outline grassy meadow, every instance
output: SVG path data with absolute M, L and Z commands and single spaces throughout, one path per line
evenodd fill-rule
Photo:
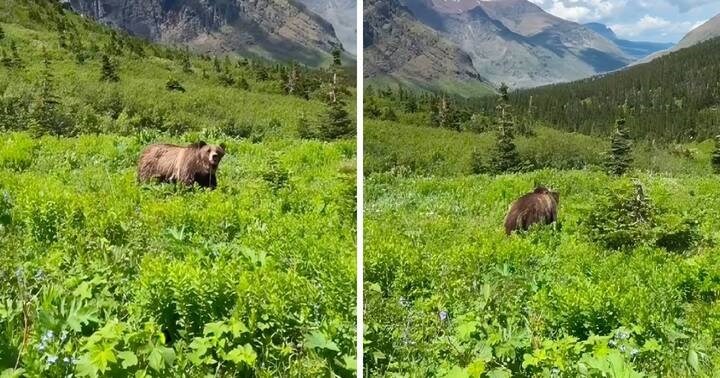
M 487 161 L 495 148 L 496 131 L 472 132 L 471 122 L 463 123 L 460 131 L 428 126 L 431 115 L 421 106 L 417 112 L 405 112 L 396 101 L 379 99 L 380 108 L 394 106 L 396 114 L 368 119 L 366 108 L 365 135 L 365 359 L 368 376 L 408 377 L 716 377 L 720 367 L 720 223 L 720 189 L 710 166 L 713 142 L 660 144 L 645 140 L 634 140 L 632 169 L 622 177 L 606 175 L 603 165 L 610 147 L 610 138 L 563 132 L 541 123 L 532 124 L 531 131 L 514 138 L 522 165 L 519 173 L 476 174 L 477 161 Z M 510 204 L 539 184 L 547 185 L 560 193 L 558 223 L 507 237 L 502 223 Z
M 354 130 L 328 129 L 327 91 L 331 69 L 310 70 L 296 65 L 196 55 L 184 50 L 155 45 L 117 33 L 45 1 L 7 1 L 0 4 L 0 266 L 0 377 L 188 377 L 353 376 L 355 367 L 355 166 Z M 163 185 L 137 185 L 136 160 L 144 146 L 156 142 L 187 144 L 200 140 L 226 144 L 226 154 L 218 170 L 218 188 L 214 191 Z M 347 112 L 352 119 L 354 88 L 344 92 Z

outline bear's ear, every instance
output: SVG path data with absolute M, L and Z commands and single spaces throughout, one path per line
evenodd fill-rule
M 190 147 L 196 148 L 200 148 L 205 146 L 208 144 L 204 141 L 199 141 L 190 145 Z
M 223 148 L 221 149 L 226 150 L 226 146 L 225 143 L 221 143 L 219 144 L 220 148 Z

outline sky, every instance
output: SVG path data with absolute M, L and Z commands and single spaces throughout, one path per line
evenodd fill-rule
M 688 32 L 714 16 L 720 13 L 720 0 L 530 0 L 540 6 L 546 11 L 559 17 L 580 23 L 599 22 L 608 25 L 620 38 L 638 41 L 667 42 L 677 42 Z

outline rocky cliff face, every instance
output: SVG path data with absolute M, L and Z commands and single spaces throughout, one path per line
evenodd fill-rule
M 357 8 L 355 0 L 298 0 L 303 4 L 332 24 L 338 37 L 342 43 L 345 50 L 352 55 L 356 55 L 357 41 L 356 33 L 357 17 L 356 10 Z
M 456 44 L 471 57 L 474 67 L 479 74 L 496 84 L 504 82 L 515 88 L 530 87 L 573 80 L 616 69 L 626 65 L 632 61 L 621 49 L 608 39 L 581 25 L 558 18 L 547 13 L 537 6 L 525 0 L 480 1 L 474 0 L 402 0 L 405 6 L 424 24 Z
M 222 53 L 234 52 L 282 60 L 295 59 L 311 65 L 318 65 L 324 62 L 333 49 L 341 46 L 331 24 L 293 0 L 70 0 L 71 5 L 76 11 L 106 24 L 123 29 L 134 35 L 165 43 L 189 45 L 203 52 Z
M 417 21 L 414 16 L 396 0 L 364 0 L 364 38 L 365 76 L 371 79 L 388 78 L 402 82 L 409 82 L 421 87 L 428 88 L 443 80 L 473 82 L 484 85 L 482 79 L 473 66 L 471 58 L 456 45 L 437 32 Z

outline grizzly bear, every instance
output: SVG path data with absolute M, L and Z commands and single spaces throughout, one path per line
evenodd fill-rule
M 517 200 L 512 204 L 506 217 L 504 226 L 506 234 L 509 235 L 514 231 L 519 230 L 527 230 L 535 223 L 548 224 L 554 223 L 557 219 L 557 207 L 559 203 L 559 193 L 551 191 L 543 186 L 538 186 L 533 192 L 525 195 Z
M 168 144 L 154 144 L 149 146 L 142 152 L 138 164 L 138 180 L 142 183 L 154 181 L 172 183 L 180 183 L 190 187 L 196 183 L 200 186 L 214 189 L 217 185 L 216 171 L 225 153 L 224 145 L 210 145 L 200 141 L 186 147 Z

